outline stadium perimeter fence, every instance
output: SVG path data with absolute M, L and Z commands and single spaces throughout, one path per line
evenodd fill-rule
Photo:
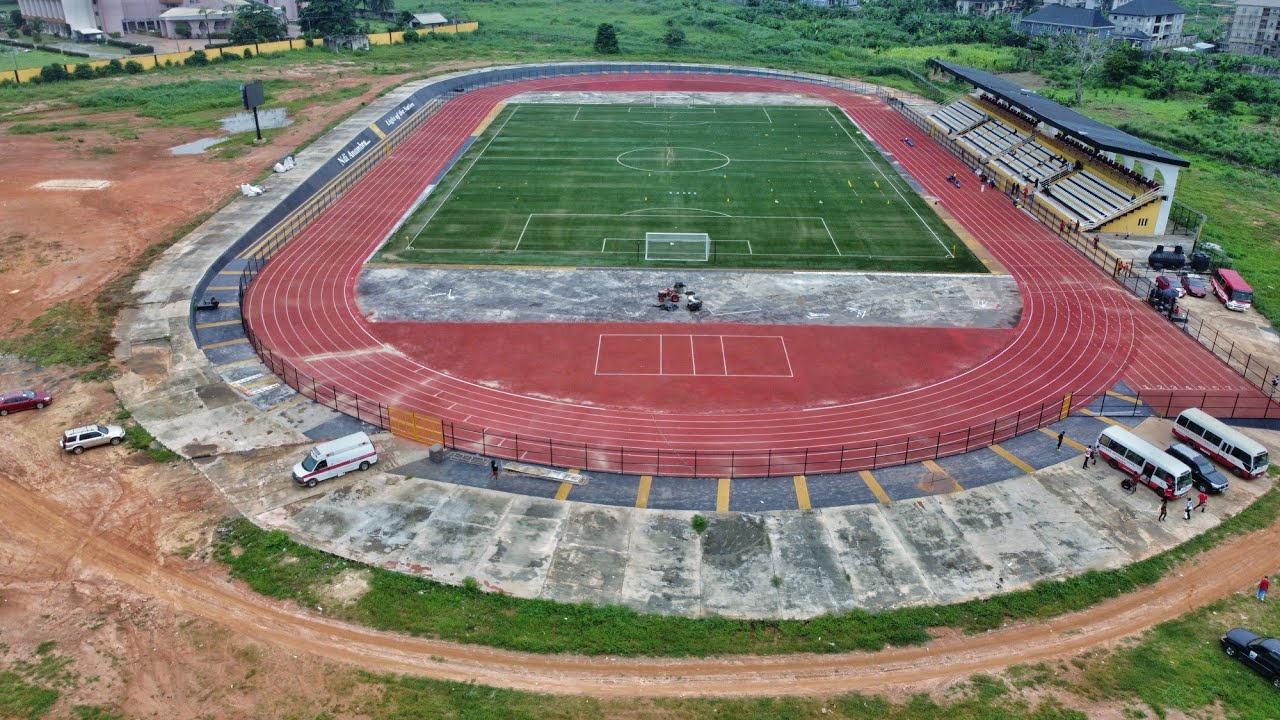
M 310 376 L 264 345 L 242 311 L 241 324 L 247 340 L 262 362 L 284 383 L 311 400 L 414 441 L 499 458 L 601 472 L 679 476 L 754 477 L 853 472 L 939 459 L 984 448 L 1065 419 L 1076 411 L 1103 416 L 1169 416 L 1195 406 L 1219 417 L 1280 418 L 1280 406 L 1264 393 L 1222 393 L 1167 391 L 1130 396 L 1108 393 L 1052 395 L 978 424 L 921 434 L 905 434 L 869 443 L 735 450 L 706 450 L 679 447 L 636 447 L 578 442 L 488 429 L 388 405 Z M 221 260 L 246 252 L 238 285 L 242 310 L 246 290 L 274 255 L 437 110 L 449 94 L 520 80 L 596 74 L 723 74 L 820 83 L 864 94 L 879 93 L 918 125 L 926 121 L 894 98 L 864 83 L 768 69 L 653 63 L 595 63 L 490 69 L 440 80 L 417 91 L 418 112 L 397 115 L 394 129 L 379 133 L 377 146 L 318 186 L 308 181 L 280 204 L 288 213 L 278 220 L 270 215 L 231 247 Z M 1271 371 L 1249 357 L 1240 359 L 1200 322 L 1193 336 L 1244 376 L 1267 378 Z M 1083 235 L 1070 232 L 1058 234 L 1100 265 L 1116 258 Z M 218 266 L 216 262 L 192 296 L 192 310 Z M 1136 275 L 1111 275 L 1136 293 Z M 268 221 L 274 222 L 264 231 L 259 226 Z M 968 154 L 975 169 L 979 160 Z

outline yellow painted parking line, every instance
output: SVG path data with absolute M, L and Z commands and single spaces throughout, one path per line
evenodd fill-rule
M 218 371 L 257 364 L 261 364 L 261 360 L 256 357 L 253 358 L 237 361 L 215 366 L 211 369 Z
M 873 493 L 880 503 L 886 504 L 892 500 L 874 477 L 871 471 L 863 470 L 858 472 L 861 478 L 868 487 Z
M 933 460 L 925 460 L 921 463 L 929 472 L 942 475 L 948 478 L 953 484 L 955 492 L 962 491 L 963 487 L 944 469 Z
M 233 285 L 231 286 L 210 286 L 205 289 L 208 291 L 239 291 L 239 285 Z
M 234 386 L 243 392 L 263 387 L 282 384 L 280 379 L 273 375 L 268 375 L 263 378 L 250 383 L 235 385 Z
M 652 481 L 652 476 L 646 475 L 642 475 L 639 479 L 639 483 L 637 495 L 634 507 L 643 509 L 647 507 Z
M 569 482 L 562 482 L 559 487 L 555 496 L 555 500 L 560 501 L 565 501 L 568 497 L 573 484 Z
M 196 329 L 205 329 L 228 326 L 240 324 L 241 320 L 228 320 L 226 321 L 222 321 L 202 323 L 195 325 Z
M 802 510 L 808 510 L 812 509 L 811 503 L 808 492 L 806 475 L 798 475 L 793 477 L 798 506 Z
M 1026 473 L 1031 473 L 1035 471 L 1033 467 L 1003 448 L 998 444 L 994 444 L 990 446 L 993 451 Z
M 720 478 L 718 482 L 716 512 L 728 512 L 729 508 L 730 488 L 730 478 Z
M 220 271 L 215 274 L 220 275 L 241 276 L 245 274 L 254 275 L 256 271 L 242 269 L 240 270 L 226 270 Z
M 1082 452 L 1087 450 L 1086 446 L 1068 437 L 1064 437 L 1064 443 Z M 1049 428 L 1040 428 L 1041 432 L 1051 437 L 1056 441 L 1058 433 Z
M 310 400 L 310 398 L 300 393 L 286 401 L 270 408 L 270 412 L 280 412 L 293 407 L 305 401 Z
M 1105 394 L 1109 396 L 1124 400 L 1138 406 L 1141 402 L 1138 398 L 1112 391 L 1107 391 Z
M 1098 414 L 1087 408 L 1082 408 L 1078 411 L 1083 414 L 1094 418 L 1110 425 L 1127 429 L 1131 429 L 1130 426 L 1105 416 Z
M 202 346 L 198 349 L 206 350 L 219 348 L 248 343 L 248 338 L 238 338 L 233 340 L 223 341 Z

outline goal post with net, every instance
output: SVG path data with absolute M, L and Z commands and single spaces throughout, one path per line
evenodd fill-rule
M 705 262 L 710 260 L 711 244 L 708 233 L 684 233 L 646 232 L 645 243 L 645 260 L 650 261 Z

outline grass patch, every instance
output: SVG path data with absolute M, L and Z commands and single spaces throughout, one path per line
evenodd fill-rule
M 58 691 L 29 682 L 16 673 L 5 671 L 0 673 L 0 717 L 11 718 L 26 718 L 34 720 L 46 714 L 59 697 Z
M 28 323 L 18 335 L 0 340 L 0 351 L 13 354 L 42 366 L 59 364 L 80 367 L 109 361 L 114 344 L 111 334 L 111 323 L 100 319 L 92 306 L 86 303 L 65 301 L 55 305 Z
M 362 569 L 370 574 L 370 591 L 346 608 L 326 608 L 326 612 L 380 629 L 531 652 L 671 656 L 866 651 L 929 641 L 931 627 L 955 627 L 971 633 L 993 629 L 1010 620 L 1036 620 L 1076 611 L 1159 580 L 1178 564 L 1230 537 L 1271 525 L 1280 513 L 1280 491 L 1271 490 L 1236 516 L 1185 544 L 1122 569 L 1090 572 L 1061 581 L 1047 580 L 1027 590 L 954 605 L 906 608 L 874 614 L 858 611 L 800 621 L 737 621 L 720 618 L 694 619 L 642 614 L 623 608 L 520 599 L 479 592 L 478 586 L 455 587 L 352 562 L 293 542 L 283 531 L 262 531 L 244 518 L 225 525 L 216 554 L 234 576 L 269 597 L 293 599 L 306 606 L 324 605 L 319 591 L 346 569 Z
M 130 425 L 125 428 L 125 440 L 132 449 L 146 452 L 149 458 L 155 463 L 166 463 L 178 461 L 182 457 L 160 444 L 145 428 L 138 425 Z
M 15 123 L 8 128 L 8 133 L 15 135 L 31 135 L 49 133 L 59 133 L 73 130 L 94 129 L 98 127 L 92 122 L 76 120 L 45 123 Z

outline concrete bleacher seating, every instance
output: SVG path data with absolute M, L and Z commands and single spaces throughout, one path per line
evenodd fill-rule
M 1016 180 L 1031 185 L 1045 182 L 1070 167 L 1068 160 L 1056 154 L 1034 139 L 997 158 L 993 163 L 1002 171 Z
M 958 140 L 961 144 L 966 146 L 980 157 L 989 158 L 1000 154 L 1025 141 L 1028 136 L 1020 134 L 1013 128 L 994 118 L 961 135 Z
M 1073 217 L 1080 220 L 1082 224 L 1092 225 L 1120 211 L 1133 202 L 1137 197 L 1135 193 L 1126 194 L 1087 170 L 1083 170 L 1063 177 L 1051 184 L 1045 194 L 1055 202 L 1060 208 L 1068 210 Z
M 949 134 L 962 132 L 987 118 L 986 114 L 974 107 L 967 99 L 962 97 L 948 105 L 940 108 L 930 116 L 934 123 Z

